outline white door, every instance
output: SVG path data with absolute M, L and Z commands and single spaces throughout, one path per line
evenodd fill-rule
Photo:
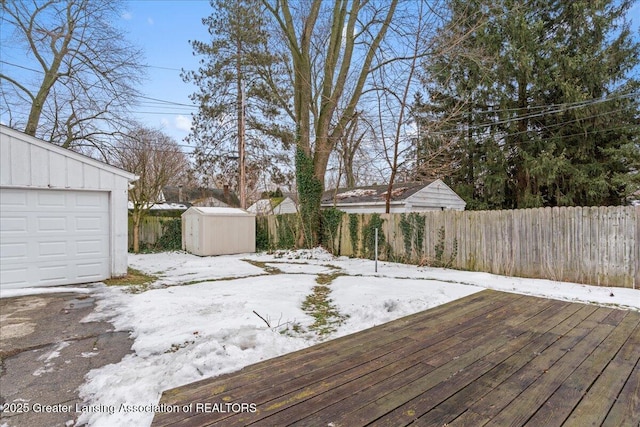
M 50 286 L 83 283 L 99 281 L 110 277 L 110 240 L 109 217 L 109 196 L 107 192 L 62 190 L 0 188 L 0 285 L 5 289 L 39 286 Z

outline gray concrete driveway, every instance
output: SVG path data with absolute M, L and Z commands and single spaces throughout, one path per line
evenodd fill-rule
M 84 383 L 84 377 L 91 370 L 112 363 L 118 362 L 131 351 L 132 342 L 128 332 L 114 332 L 112 324 L 105 322 L 81 322 L 94 308 L 94 299 L 91 295 L 74 293 L 58 293 L 0 299 L 0 403 L 2 410 L 0 417 L 0 425 L 36 427 L 45 426 L 75 426 L 80 414 L 75 412 L 75 405 L 83 403 L 78 399 L 78 387 Z

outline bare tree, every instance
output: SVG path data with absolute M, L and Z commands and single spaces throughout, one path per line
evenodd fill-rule
M 133 247 L 135 253 L 140 251 L 139 236 L 140 223 L 155 203 L 161 202 L 162 190 L 165 186 L 178 183 L 181 178 L 185 177 L 188 169 L 188 161 L 177 143 L 160 131 L 139 127 L 125 137 L 121 138 L 115 152 L 114 164 L 132 173 L 136 174 L 139 178 L 129 192 L 129 198 L 133 205 L 132 214 L 134 236 Z
M 385 58 L 393 58 L 394 60 L 386 62 L 385 66 L 377 68 L 372 75 L 372 85 L 371 92 L 374 96 L 371 102 L 375 107 L 375 116 L 372 120 L 375 124 L 375 138 L 379 142 L 383 157 L 388 169 L 388 188 L 385 199 L 385 212 L 389 213 L 393 186 L 401 169 L 405 165 L 406 155 L 411 151 L 414 129 L 411 122 L 411 102 L 419 84 L 417 76 L 421 56 L 429 51 L 430 33 L 436 28 L 438 17 L 434 15 L 426 1 L 414 2 L 414 15 L 403 14 L 396 19 L 393 30 L 396 37 L 393 42 L 380 51 L 380 63 L 385 62 Z
M 88 143 L 102 149 L 105 134 L 111 135 L 124 125 L 129 125 L 127 109 L 137 94 L 135 87 L 142 75 L 141 52 L 126 41 L 121 31 L 113 26 L 119 19 L 119 2 L 112 0 L 16 0 L 2 2 L 2 45 L 21 46 L 28 53 L 29 67 L 5 62 L 4 70 L 14 70 L 0 73 L 3 97 L 6 101 L 2 108 L 13 120 L 12 126 L 24 126 L 25 133 L 43 138 L 68 148 Z M 104 158 L 108 153 L 102 152 Z
M 292 9 L 288 0 L 263 0 L 264 5 L 274 18 L 287 46 L 292 62 L 294 99 L 293 108 L 296 126 L 296 176 L 304 230 L 299 245 L 312 245 L 317 244 L 320 226 L 320 201 L 329 158 L 353 117 L 376 55 L 393 19 L 399 0 L 369 1 L 351 0 L 296 2 L 297 9 Z M 353 78 L 355 82 L 350 91 L 345 91 L 347 78 Z M 338 109 L 341 100 L 345 100 L 343 109 Z M 318 71 L 318 78 L 314 78 L 314 70 Z M 318 43 L 318 35 L 325 43 Z
M 345 188 L 352 188 L 356 186 L 356 173 L 354 168 L 356 157 L 362 142 L 369 132 L 370 127 L 362 119 L 360 113 L 356 113 L 353 119 L 347 126 L 343 135 L 339 140 L 337 150 L 340 157 L 340 161 L 345 178 Z

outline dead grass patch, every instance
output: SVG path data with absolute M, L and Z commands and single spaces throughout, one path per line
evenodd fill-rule
M 302 309 L 308 314 L 314 318 L 314 323 L 309 326 L 309 330 L 313 331 L 321 337 L 325 336 L 336 331 L 338 327 L 344 323 L 348 316 L 341 314 L 333 303 L 333 301 L 329 296 L 331 292 L 330 285 L 337 276 L 345 275 L 342 273 L 334 273 L 330 274 L 319 274 L 316 279 L 318 285 L 313 287 L 313 293 L 307 296 L 302 304 Z
M 110 286 L 127 286 L 131 285 L 136 286 L 142 286 L 147 285 L 157 280 L 156 276 L 146 274 L 140 271 L 130 267 L 128 269 L 127 275 L 120 277 L 104 280 L 104 283 Z

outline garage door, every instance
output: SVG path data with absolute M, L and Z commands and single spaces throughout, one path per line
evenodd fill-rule
M 0 282 L 3 289 L 8 289 L 35 286 L 48 286 L 83 283 L 102 280 L 110 277 L 109 197 L 107 192 L 74 191 L 70 190 L 45 190 L 0 188 Z

